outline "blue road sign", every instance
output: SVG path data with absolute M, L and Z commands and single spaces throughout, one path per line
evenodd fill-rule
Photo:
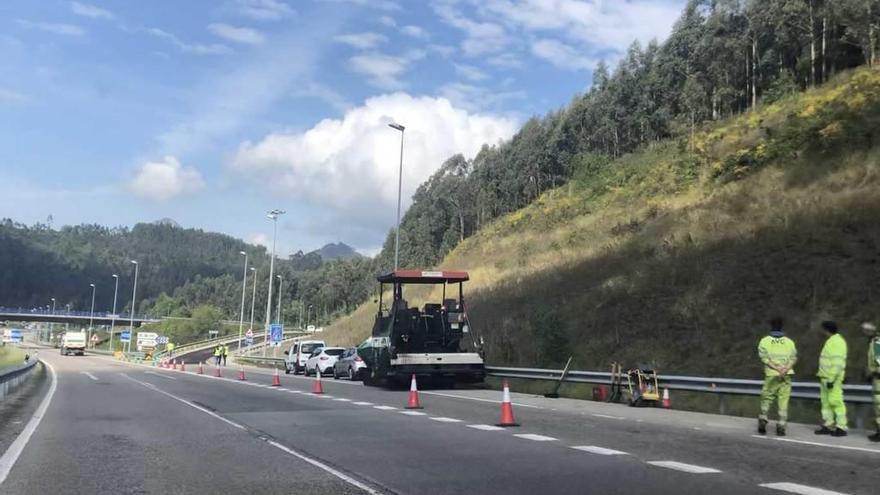
M 166 336 L 158 336 L 156 340 L 157 344 L 166 344 L 169 342 L 169 338 Z
M 254 345 L 253 344 L 253 336 L 246 336 L 245 339 L 245 345 L 248 346 Z
M 131 331 L 129 330 L 123 330 L 120 334 L 120 341 L 123 342 L 130 342 L 131 338 Z
M 272 324 L 270 328 L 270 339 L 273 344 L 279 344 L 283 339 L 283 326 L 280 324 Z

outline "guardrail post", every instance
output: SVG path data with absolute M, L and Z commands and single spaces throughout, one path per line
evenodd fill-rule
M 719 397 L 719 408 L 721 416 L 726 414 L 726 395 L 720 392 Z

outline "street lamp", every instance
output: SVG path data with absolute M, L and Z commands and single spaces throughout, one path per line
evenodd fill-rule
M 250 325 L 249 330 L 252 331 L 254 324 L 255 295 L 256 291 L 257 279 L 257 272 L 256 268 L 250 267 L 250 271 L 254 272 L 253 288 L 252 299 L 252 304 L 250 314 Z
M 131 262 L 135 267 L 135 273 L 133 287 L 132 297 L 130 318 L 129 339 L 126 346 L 127 350 L 126 352 L 130 353 L 130 344 L 133 337 L 133 326 L 135 310 L 136 302 L 136 295 L 137 283 L 139 268 L 139 263 L 135 260 L 131 260 Z
M 278 209 L 274 209 L 267 213 L 267 217 L 273 221 L 273 239 L 271 256 L 270 261 L 270 272 L 268 282 L 269 282 L 264 335 L 264 343 L 262 352 L 262 356 L 266 357 L 266 349 L 269 337 L 269 333 L 271 317 L 271 312 L 272 292 L 274 277 L 274 262 L 276 242 L 277 232 L 277 218 L 286 212 Z
M 397 214 L 397 226 L 395 234 L 395 249 L 394 270 L 397 271 L 399 264 L 399 245 L 401 201 L 402 183 L 402 173 L 404 138 L 404 132 L 405 128 L 403 125 L 396 123 L 392 123 L 388 126 L 394 129 L 400 131 L 401 135 L 399 174 L 398 191 Z
M 116 273 L 111 276 L 115 279 L 114 297 L 113 300 L 113 305 L 111 317 L 111 324 L 109 345 L 108 350 L 112 353 L 113 332 L 115 327 L 115 322 L 116 316 L 118 287 L 119 277 Z
M 307 309 L 306 326 L 306 328 L 308 328 L 310 321 L 310 316 L 313 306 L 314 305 L 310 304 Z
M 90 317 L 88 333 L 88 343 L 91 343 L 91 337 L 93 326 L 93 317 L 94 311 L 95 297 L 96 287 L 94 283 L 91 283 L 90 286 L 92 290 Z
M 247 254 L 245 251 L 240 251 L 239 254 L 244 256 L 243 282 L 241 302 L 240 321 L 238 343 L 237 347 L 239 352 L 241 351 L 244 311 L 245 300 L 246 284 L 248 267 Z
M 282 297 L 283 279 L 280 274 L 275 276 L 279 279 L 278 300 L 276 317 L 277 323 L 282 324 L 281 317 L 281 305 Z
M 47 340 L 47 342 L 51 341 L 51 336 L 54 329 L 54 318 L 53 320 L 50 324 L 49 329 L 49 334 Z M 52 306 L 51 314 L 54 316 L 55 314 L 56 298 L 52 297 L 54 298 L 51 298 Z

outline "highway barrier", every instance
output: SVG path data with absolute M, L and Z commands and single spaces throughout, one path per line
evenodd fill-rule
M 4 369 L 0 374 L 0 399 L 4 398 L 25 382 L 29 374 L 35 367 L 38 361 L 32 358 L 27 362 L 17 366 Z

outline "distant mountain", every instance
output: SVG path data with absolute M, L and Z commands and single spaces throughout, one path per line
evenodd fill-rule
M 325 260 L 344 259 L 359 258 L 363 256 L 350 246 L 342 242 L 337 243 L 330 243 L 325 245 L 321 248 L 312 252 L 321 256 Z
M 179 224 L 174 220 L 170 218 L 166 217 L 162 218 L 153 222 L 154 225 L 161 225 L 168 226 L 176 228 L 181 228 L 180 224 Z

